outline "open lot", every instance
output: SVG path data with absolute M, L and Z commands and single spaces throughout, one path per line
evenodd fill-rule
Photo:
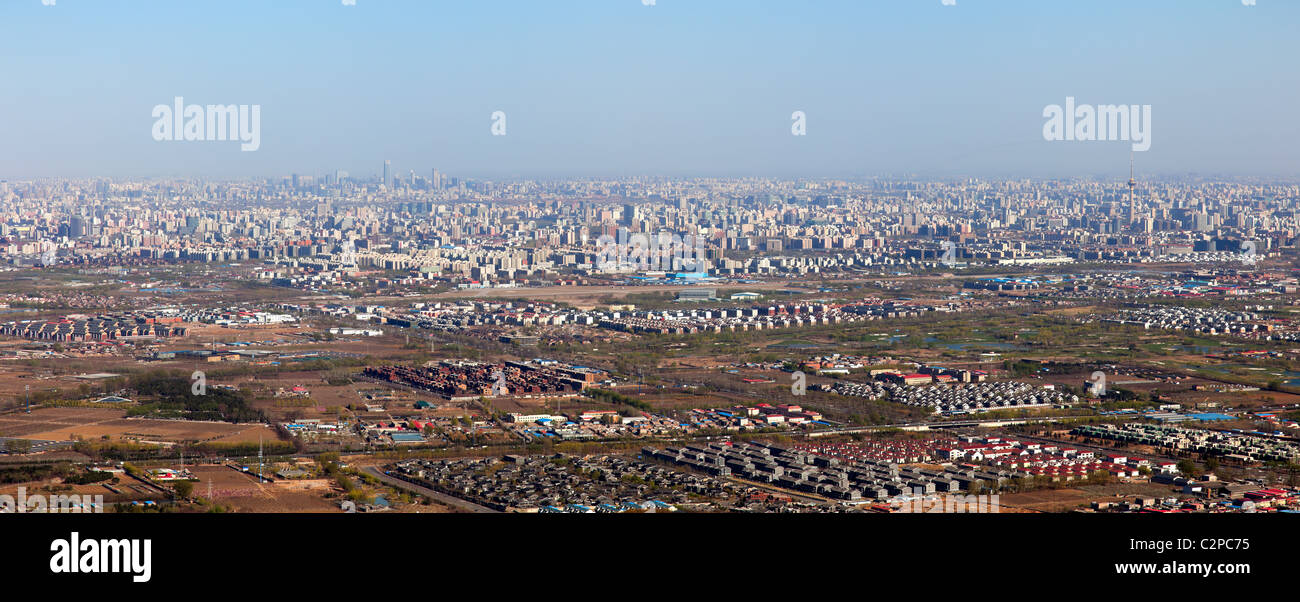
M 1050 489 L 1021 493 L 1003 494 L 999 496 L 1000 511 L 1004 513 L 1037 512 L 1067 512 L 1087 504 L 1090 497 L 1085 493 L 1077 489 L 1064 488 L 1066 489 Z
M 110 440 L 151 441 L 170 443 L 218 441 L 235 442 L 256 442 L 259 435 L 269 440 L 276 438 L 274 432 L 261 425 L 190 421 L 125 418 L 125 410 L 90 408 L 71 408 L 50 407 L 34 409 L 31 414 L 15 413 L 0 415 L 0 433 L 9 437 L 26 437 L 36 439 L 69 440 L 75 438 L 98 440 L 106 437 Z
M 201 465 L 191 469 L 198 480 L 194 484 L 194 495 L 207 498 L 210 484 L 213 502 L 231 507 L 238 512 L 340 512 L 337 502 L 327 499 L 323 496 L 330 491 L 330 482 L 325 480 L 277 481 L 273 483 L 258 483 L 256 476 L 240 472 L 223 465 Z

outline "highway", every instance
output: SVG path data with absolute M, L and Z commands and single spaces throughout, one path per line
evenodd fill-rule
M 439 501 L 445 504 L 473 513 L 499 513 L 498 511 L 458 498 L 387 475 L 375 467 L 365 467 L 363 471 L 377 478 L 386 484 L 396 488 L 419 494 Z
M 32 454 L 63 449 L 71 449 L 75 441 L 28 439 L 20 437 L 0 437 L 0 455 L 7 454 L 7 447 L 9 440 L 27 440 L 30 444 L 30 448 L 27 453 Z

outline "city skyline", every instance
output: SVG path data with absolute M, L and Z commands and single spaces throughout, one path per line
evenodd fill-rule
M 999 582 L 1030 574 L 1100 577 L 1099 597 L 1149 585 L 1222 583 L 1258 597 L 1288 572 L 1286 516 L 1300 513 L 1300 75 L 1300 0 L 596 0 L 455 2 L 430 0 L 0 0 L 0 523 L 10 527 L 9 589 L 190 592 L 217 577 L 232 590 L 311 592 L 343 579 L 376 595 L 438 595 L 440 575 L 564 587 L 566 595 L 597 597 L 645 583 L 666 592 L 742 596 L 778 580 L 927 586 L 935 571 L 966 572 Z M 555 524 L 551 514 L 576 515 L 543 544 L 562 572 L 535 574 L 500 551 Z M 686 539 L 708 546 L 702 564 L 680 552 Z M 710 586 L 682 583 L 679 557 Z M 644 562 L 607 571 L 598 555 Z M 351 558 L 380 545 L 382 559 Z

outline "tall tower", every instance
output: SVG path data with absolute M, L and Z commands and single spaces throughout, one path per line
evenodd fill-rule
M 390 186 L 390 176 L 391 160 L 386 159 L 384 162 L 382 178 L 383 178 L 382 183 L 386 186 Z
M 1133 153 L 1131 150 L 1130 163 L 1130 178 L 1128 182 L 1128 194 L 1129 198 L 1128 217 L 1128 222 L 1132 223 L 1136 216 L 1135 197 L 1135 191 L 1136 183 L 1134 175 L 1134 160 Z

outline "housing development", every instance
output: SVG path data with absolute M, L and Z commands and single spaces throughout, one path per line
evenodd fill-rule
M 1108 181 L 669 179 L 481 181 L 425 172 L 360 179 L 336 173 L 257 180 L 11 180 L 0 183 L 5 322 L 0 323 L 0 420 L 6 492 L 54 479 L 116 511 L 522 512 L 539 513 L 754 512 L 883 513 L 967 509 L 1002 512 L 1291 512 L 1300 508 L 1300 360 L 1295 249 L 1300 230 L 1300 185 L 1241 181 Z

